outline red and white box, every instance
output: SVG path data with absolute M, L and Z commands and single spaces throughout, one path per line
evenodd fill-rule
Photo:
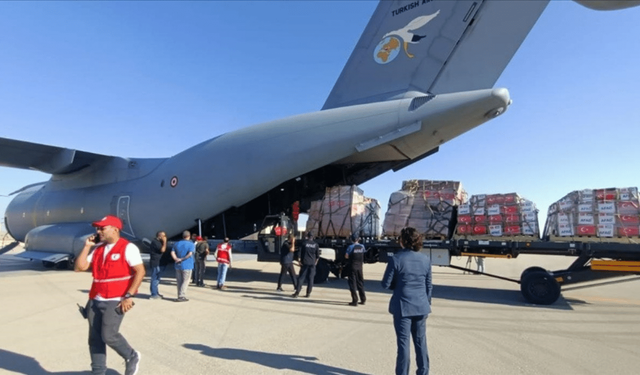
M 608 201 L 615 200 L 617 197 L 617 193 L 616 189 L 598 189 L 594 192 L 597 200 L 602 201 Z
M 467 235 L 471 233 L 471 227 L 470 225 L 466 225 L 462 224 L 464 225 L 458 225 L 456 231 L 457 229 L 457 233 L 461 235 Z
M 521 222 L 521 218 L 520 215 L 515 214 L 511 214 L 509 215 L 505 215 L 504 219 L 506 223 L 519 223 Z
M 638 202 L 636 201 L 629 200 L 627 201 L 620 201 L 616 202 L 617 213 L 620 214 L 636 215 L 640 212 Z
M 578 225 L 576 229 L 576 235 L 579 236 L 595 236 L 597 232 L 596 230 L 596 226 L 594 225 Z
M 520 225 L 507 225 L 503 227 L 504 231 L 504 234 L 507 235 L 520 235 L 521 233 L 521 229 Z
M 501 223 L 503 220 L 503 216 L 501 215 L 489 215 L 488 218 L 490 223 Z
M 499 205 L 504 203 L 505 199 L 505 197 L 501 194 L 494 194 L 490 195 L 487 195 L 486 198 L 486 203 L 487 205 L 491 205 L 498 204 Z
M 640 227 L 638 226 L 618 226 L 617 229 L 617 235 L 620 236 L 632 237 L 636 237 L 640 236 Z
M 502 206 L 501 211 L 504 214 L 517 214 L 518 212 L 518 208 L 520 208 L 516 205 L 504 205 L 506 206 Z
M 477 215 L 473 217 L 474 221 L 474 223 L 479 224 L 483 224 L 487 222 L 487 216 L 485 215 Z
M 482 235 L 487 234 L 487 226 L 483 225 L 473 225 L 472 232 L 473 235 Z
M 534 212 L 529 212 L 525 213 L 522 213 L 522 217 L 521 215 L 523 221 L 529 221 L 527 222 L 537 221 L 537 214 Z
M 640 217 L 637 215 L 617 215 L 618 223 L 623 225 L 640 224 Z
M 469 224 L 470 224 L 473 222 L 472 217 L 473 216 L 467 215 L 459 215 L 457 219 L 458 223 Z

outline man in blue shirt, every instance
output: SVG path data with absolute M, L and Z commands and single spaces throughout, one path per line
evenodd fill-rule
M 194 261 L 193 256 L 195 252 L 195 244 L 190 239 L 191 235 L 189 231 L 183 231 L 182 240 L 174 244 L 171 254 L 175 262 L 176 277 L 178 292 L 178 297 L 177 302 L 185 302 L 189 300 L 186 297 L 186 293 L 193 268 L 194 268 Z

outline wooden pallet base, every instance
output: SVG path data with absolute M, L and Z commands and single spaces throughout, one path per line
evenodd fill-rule
M 554 242 L 583 242 L 606 243 L 612 243 L 635 244 L 640 244 L 640 237 L 608 237 L 586 236 L 568 236 L 564 237 L 558 236 L 550 236 L 549 239 Z
M 484 235 L 472 236 L 458 235 L 454 235 L 453 239 L 460 240 L 464 240 L 475 241 L 479 240 L 496 241 L 513 241 L 526 242 L 541 241 L 541 239 L 536 236 L 527 236 L 523 235 L 517 236 L 496 236 Z

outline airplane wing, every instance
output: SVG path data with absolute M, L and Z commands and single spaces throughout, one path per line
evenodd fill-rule
M 35 170 L 51 174 L 66 174 L 74 172 L 86 167 L 99 161 L 112 159 L 114 157 L 69 149 L 27 142 L 4 138 L 0 138 L 0 166 L 24 169 Z
M 327 109 L 386 100 L 423 95 L 427 93 L 438 94 L 491 88 L 495 83 L 548 4 L 548 0 L 533 1 L 441 0 L 396 1 L 380 2 L 323 107 Z M 414 22 L 430 15 L 435 15 L 419 28 L 411 29 Z

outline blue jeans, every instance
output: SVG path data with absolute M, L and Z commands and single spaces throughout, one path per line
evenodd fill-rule
M 227 271 L 229 266 L 227 263 L 218 263 L 217 272 L 217 287 L 221 287 L 225 284 Z
M 416 354 L 417 375 L 428 375 L 429 371 L 429 360 L 427 348 L 426 329 L 426 323 L 427 315 L 404 317 L 398 315 L 394 315 L 394 326 L 397 338 L 397 354 L 396 367 L 395 371 L 396 375 L 408 375 L 410 364 L 410 339 L 412 336 Z
M 151 296 L 158 296 L 159 292 L 158 288 L 160 281 L 160 277 L 166 268 L 166 266 L 157 266 L 151 268 L 150 290 Z

